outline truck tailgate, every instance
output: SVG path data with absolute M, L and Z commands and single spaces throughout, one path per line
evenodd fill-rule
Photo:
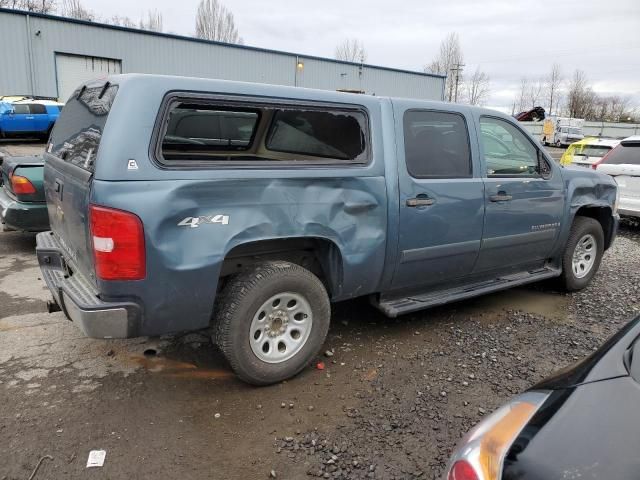
M 51 228 L 65 252 L 72 268 L 78 269 L 86 277 L 94 282 L 94 271 L 93 252 L 89 229 L 89 207 L 92 181 L 101 137 L 117 88 L 103 81 L 79 88 L 70 98 L 56 123 L 45 155 L 44 186 L 49 213 Z

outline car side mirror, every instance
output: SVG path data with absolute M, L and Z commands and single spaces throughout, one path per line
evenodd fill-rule
M 552 172 L 551 167 L 543 155 L 541 150 L 538 150 L 537 154 L 538 160 L 538 173 L 542 178 L 547 179 L 550 177 Z

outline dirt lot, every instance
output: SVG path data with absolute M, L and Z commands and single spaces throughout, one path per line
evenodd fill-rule
M 34 478 L 130 478 L 239 479 L 268 478 L 272 471 L 280 478 L 438 478 L 451 449 L 463 433 L 489 411 L 558 368 L 584 357 L 640 310 L 640 226 L 625 224 L 613 249 L 606 256 L 596 282 L 584 292 L 565 296 L 546 286 L 532 286 L 423 312 L 396 320 L 388 320 L 362 300 L 336 305 L 333 326 L 324 349 L 334 354 L 322 357 L 327 369 L 310 368 L 289 382 L 266 388 L 250 388 L 235 379 L 205 336 L 196 334 L 155 339 L 110 341 L 86 339 L 60 314 L 45 314 L 44 301 L 48 298 L 33 254 L 34 236 L 6 232 L 0 236 L 0 397 L 0 479 L 27 479 L 40 458 L 49 455 Z M 91 449 L 106 449 L 105 467 L 88 470 L 84 467 Z M 144 356 L 149 349 L 156 349 L 157 356 Z

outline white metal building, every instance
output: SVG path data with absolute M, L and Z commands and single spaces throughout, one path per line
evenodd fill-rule
M 174 35 L 146 31 L 0 8 L 0 95 L 30 95 L 66 99 L 81 82 L 113 73 L 151 73 L 225 79 L 334 90 L 343 89 L 363 91 L 368 94 L 440 100 L 444 98 L 445 76 L 435 75 L 384 67 L 353 63 L 305 55 L 209 41 Z

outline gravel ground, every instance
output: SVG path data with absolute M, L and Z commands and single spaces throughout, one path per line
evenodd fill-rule
M 0 234 L 0 462 L 0 480 L 28 479 L 39 459 L 50 454 L 54 460 L 44 460 L 34 479 L 180 478 L 185 479 L 324 478 L 439 479 L 453 446 L 470 427 L 510 397 L 525 390 L 555 370 L 585 357 L 640 310 L 640 224 L 625 223 L 613 248 L 606 255 L 593 284 L 581 293 L 567 295 L 555 291 L 552 285 L 538 285 L 503 292 L 410 315 L 392 321 L 361 300 L 336 304 L 332 327 L 320 359 L 326 368 L 310 368 L 288 382 L 265 388 L 251 388 L 237 381 L 206 336 L 199 333 L 158 339 L 104 340 L 87 339 L 59 313 L 46 315 L 43 301 L 49 296 L 39 278 L 33 237 L 12 233 Z M 86 461 L 90 449 L 106 448 L 107 456 L 104 468 L 86 470 Z M 143 355 L 149 348 L 159 352 L 154 356 Z
M 364 381 L 354 393 L 358 406 L 343 410 L 349 421 L 328 436 L 314 431 L 278 439 L 275 450 L 292 462 L 305 465 L 309 476 L 329 478 L 378 478 L 382 479 L 437 478 L 441 475 L 455 444 L 468 429 L 510 397 L 525 390 L 555 370 L 571 364 L 592 352 L 631 318 L 640 312 L 640 228 L 638 224 L 624 223 L 614 248 L 607 253 L 597 278 L 585 291 L 570 295 L 554 293 L 552 286 L 539 286 L 542 292 L 554 295 L 557 311 L 542 309 L 541 314 L 505 309 L 501 315 L 487 317 L 482 313 L 452 320 L 450 307 L 431 312 L 432 319 L 427 325 L 410 318 L 398 321 L 424 327 L 414 332 L 415 337 L 424 337 L 424 342 L 405 343 L 382 338 L 376 344 L 377 354 L 385 358 L 364 376 Z M 356 371 L 366 372 L 368 366 L 356 365 Z

